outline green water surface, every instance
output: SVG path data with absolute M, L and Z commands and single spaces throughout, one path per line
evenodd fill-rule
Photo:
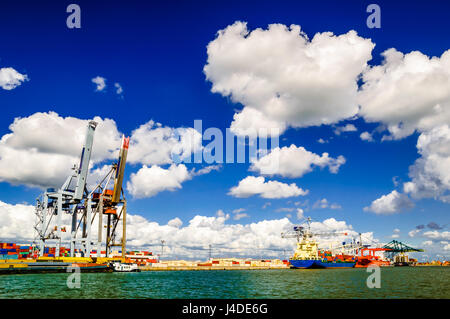
M 67 280 L 70 274 L 40 274 L 6 275 L 0 276 L 0 298 L 195 298 L 345 298 L 450 298 L 450 267 L 381 267 L 381 288 L 368 288 L 366 284 L 367 278 L 372 274 L 363 269 L 275 270 L 242 270 L 184 271 L 163 271 L 132 273 L 81 273 L 81 288 L 70 289 L 67 285 Z

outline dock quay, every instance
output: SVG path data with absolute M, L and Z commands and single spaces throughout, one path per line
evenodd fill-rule
M 257 260 L 233 258 L 212 258 L 206 262 L 179 260 L 160 261 L 156 263 L 148 263 L 144 265 L 140 265 L 139 268 L 142 271 L 180 270 L 251 270 L 274 269 L 289 269 L 290 267 L 289 262 L 285 260 L 273 259 L 275 260 Z
M 172 271 L 193 270 L 203 271 L 226 270 L 262 270 L 283 269 L 287 269 L 291 268 L 287 265 L 282 265 L 278 266 L 165 266 L 161 267 L 155 266 L 141 266 L 138 268 L 142 271 Z

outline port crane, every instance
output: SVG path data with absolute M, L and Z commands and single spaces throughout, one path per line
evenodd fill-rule
M 66 213 L 72 216 L 72 224 L 78 213 L 84 207 L 83 204 L 87 197 L 86 182 L 93 142 L 94 134 L 97 124 L 95 121 L 90 121 L 87 127 L 86 136 L 81 155 L 80 164 L 73 167 L 73 173 L 66 180 L 60 189 L 48 188 L 42 195 L 37 198 L 35 212 L 37 221 L 34 227 L 37 233 L 37 239 L 39 242 L 39 247 L 40 255 L 43 255 L 46 242 L 56 241 L 55 257 L 59 257 L 61 241 L 61 237 L 63 230 L 62 219 L 64 214 Z M 80 240 L 85 247 L 90 248 L 90 237 L 85 237 Z M 73 235 L 74 230 L 72 227 L 71 242 L 74 240 Z M 75 182 L 75 188 L 72 187 L 72 182 Z M 50 227 L 53 221 L 54 226 Z M 87 233 L 90 235 L 89 228 Z
M 55 257 L 59 257 L 62 238 L 62 233 L 66 231 L 66 225 L 62 223 L 67 214 L 71 221 L 70 244 L 70 256 L 74 257 L 76 245 L 82 245 L 80 250 L 85 257 L 89 257 L 93 246 L 97 243 L 97 257 L 100 257 L 102 242 L 102 234 L 104 218 L 105 215 L 107 220 L 106 253 L 107 258 L 111 247 L 119 245 L 115 242 L 116 236 L 116 229 L 120 220 L 123 224 L 121 244 L 123 258 L 125 254 L 126 228 L 126 200 L 123 193 L 122 186 L 125 166 L 129 142 L 129 138 L 123 138 L 123 143 L 120 150 L 118 162 L 112 164 L 109 172 L 90 193 L 87 188 L 87 177 L 89 170 L 89 164 L 92 151 L 95 130 L 98 124 L 94 121 L 90 121 L 87 126 L 86 135 L 81 154 L 79 166 L 73 166 L 73 172 L 59 189 L 49 188 L 36 199 L 35 213 L 36 217 L 36 223 L 34 227 L 36 232 L 35 242 L 38 243 L 40 257 L 44 254 L 46 244 L 55 244 Z M 98 217 L 98 239 L 95 244 L 92 237 L 92 225 L 96 216 Z M 108 190 L 108 185 L 113 178 L 114 184 L 113 190 Z
M 386 249 L 390 260 L 394 261 L 395 264 L 405 265 L 409 263 L 409 259 L 406 253 L 411 252 L 424 252 L 424 250 L 423 249 L 415 248 L 409 246 L 401 242 L 394 240 L 383 246 L 383 249 Z

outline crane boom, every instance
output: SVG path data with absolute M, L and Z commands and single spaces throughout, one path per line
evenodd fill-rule
M 123 137 L 123 141 L 122 146 L 120 150 L 119 156 L 119 160 L 117 164 L 116 172 L 115 176 L 113 193 L 112 202 L 116 203 L 120 201 L 122 186 L 125 167 L 126 163 L 127 155 L 129 144 L 129 137 L 127 138 Z
M 87 176 L 89 168 L 89 164 L 92 150 L 94 134 L 97 124 L 98 123 L 94 121 L 90 121 L 87 127 L 85 142 L 82 151 L 81 155 L 80 162 L 77 173 L 77 182 L 75 190 L 73 199 L 76 201 L 80 201 L 83 197 L 84 191 L 85 189 Z

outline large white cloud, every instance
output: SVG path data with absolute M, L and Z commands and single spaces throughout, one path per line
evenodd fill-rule
M 408 196 L 404 194 L 400 193 L 395 190 L 393 190 L 390 194 L 384 195 L 377 199 L 373 201 L 369 207 L 365 207 L 363 210 L 373 212 L 377 214 L 393 214 L 414 207 L 414 204 Z
M 28 79 L 27 75 L 19 73 L 14 69 L 10 67 L 5 67 L 7 68 L 0 68 L 0 87 L 4 89 L 5 90 L 11 90 L 21 85 L 24 81 L 28 80 Z
M 400 139 L 417 131 L 421 133 L 417 143 L 417 148 L 421 157 L 408 169 L 411 180 L 403 184 L 403 189 L 404 194 L 398 193 L 396 199 L 392 196 L 383 198 L 391 198 L 396 202 L 402 201 L 408 204 L 407 195 L 414 199 L 427 198 L 434 198 L 446 202 L 450 202 L 450 174 L 448 170 L 450 166 L 450 50 L 445 51 L 440 57 L 429 57 L 417 51 L 404 54 L 392 48 L 383 53 L 384 60 L 382 65 L 374 66 L 367 70 L 363 76 L 364 83 L 358 97 L 361 107 L 360 113 L 367 121 L 384 123 L 391 135 L 382 139 Z M 391 205 L 388 211 L 394 209 L 395 205 Z M 401 205 L 396 208 L 401 209 Z
M 204 69 L 207 79 L 212 82 L 212 91 L 231 97 L 232 101 L 241 103 L 244 107 L 243 111 L 235 115 L 231 128 L 235 134 L 244 134 L 250 127 L 259 128 L 266 126 L 277 127 L 283 131 L 287 126 L 300 127 L 334 123 L 352 116 L 358 112 L 357 95 L 357 80 L 366 67 L 374 45 L 370 40 L 360 37 L 353 31 L 337 36 L 330 32 L 318 33 L 310 40 L 298 25 L 287 26 L 280 24 L 270 24 L 267 30 L 257 29 L 250 32 L 245 22 L 237 22 L 218 32 L 216 39 L 210 42 L 207 47 L 208 59 Z
M 358 95 L 358 100 L 361 106 L 360 114 L 368 121 L 385 123 L 392 137 L 396 139 L 402 138 L 411 134 L 416 130 L 420 132 L 426 131 L 440 125 L 450 123 L 450 49 L 443 53 L 441 57 L 429 57 L 417 51 L 406 54 L 401 53 L 395 49 L 390 49 L 383 52 L 384 60 L 382 65 L 376 65 L 364 72 L 363 79 L 364 83 Z
M 0 201 L 0 241 L 12 240 L 26 240 L 28 241 L 33 239 L 35 235 L 34 228 L 33 228 L 35 221 L 34 206 L 23 204 L 19 204 L 13 205 Z
M 0 181 L 5 181 L 15 184 L 21 184 L 44 187 L 51 186 L 59 187 L 70 173 L 74 164 L 78 164 L 81 150 L 85 137 L 88 120 L 83 120 L 72 117 L 62 117 L 54 112 L 43 113 L 39 112 L 23 118 L 16 118 L 9 128 L 11 132 L 2 136 L 0 143 Z M 121 136 L 113 120 L 93 117 L 98 124 L 94 137 L 94 144 L 91 159 L 92 163 L 98 163 L 106 159 L 111 159 L 117 157 L 117 151 L 120 146 L 120 140 Z
M 264 175 L 278 175 L 283 177 L 296 178 L 300 177 L 307 173 L 311 172 L 316 165 L 321 168 L 328 167 L 331 173 L 337 173 L 339 169 L 340 165 L 344 164 L 346 160 L 342 155 L 337 158 L 329 157 L 329 153 L 324 153 L 320 156 L 307 150 L 303 147 L 298 147 L 293 144 L 289 147 L 275 148 L 268 154 L 254 161 L 249 169 Z
M 9 128 L 12 133 L 2 136 L 2 143 L 15 149 L 35 149 L 42 153 L 71 155 L 78 157 L 85 139 L 86 129 L 89 119 L 85 120 L 73 117 L 63 117 L 54 112 L 38 112 L 26 117 L 16 118 Z M 114 158 L 117 154 L 117 150 L 120 145 L 121 135 L 117 129 L 115 121 L 110 119 L 103 119 L 97 116 L 92 119 L 98 123 L 94 136 L 94 140 L 95 146 L 92 151 L 92 158 L 95 162 L 107 158 Z
M 159 165 L 172 163 L 174 160 L 180 162 L 188 157 L 192 154 L 202 149 L 202 135 L 193 128 L 179 128 L 163 127 L 160 123 L 156 123 L 151 120 L 133 131 L 131 137 L 130 141 L 128 161 L 131 163 L 142 163 L 148 165 Z
M 266 182 L 264 177 L 259 177 L 249 176 L 240 181 L 238 185 L 230 189 L 229 194 L 235 197 L 244 198 L 256 195 L 258 195 L 263 198 L 286 198 L 291 197 L 302 196 L 306 195 L 308 191 L 298 187 L 295 183 L 288 184 L 276 181 L 270 181 L 270 180 Z
M 418 138 L 417 147 L 419 154 L 421 155 L 409 169 L 409 176 L 411 180 L 403 184 L 403 193 L 395 191 L 374 201 L 368 210 L 381 213 L 383 210 L 387 213 L 394 213 L 414 205 L 408 196 L 413 199 L 432 198 L 440 200 L 443 202 L 450 203 L 450 127 L 447 125 L 442 125 L 422 133 Z
M 130 194 L 136 198 L 151 197 L 165 190 L 172 191 L 182 188 L 181 184 L 185 181 L 191 179 L 191 175 L 184 164 L 172 164 L 169 168 L 165 169 L 155 165 L 149 167 L 145 165 L 135 173 L 131 174 L 129 183 L 127 181 L 127 189 Z
M 418 139 L 417 146 L 418 151 L 421 156 L 410 168 L 409 174 L 411 181 L 404 183 L 404 191 L 409 194 L 414 198 L 434 198 L 439 199 L 445 202 L 450 202 L 450 198 L 449 194 L 450 188 L 450 127 L 446 124 L 421 134 Z

